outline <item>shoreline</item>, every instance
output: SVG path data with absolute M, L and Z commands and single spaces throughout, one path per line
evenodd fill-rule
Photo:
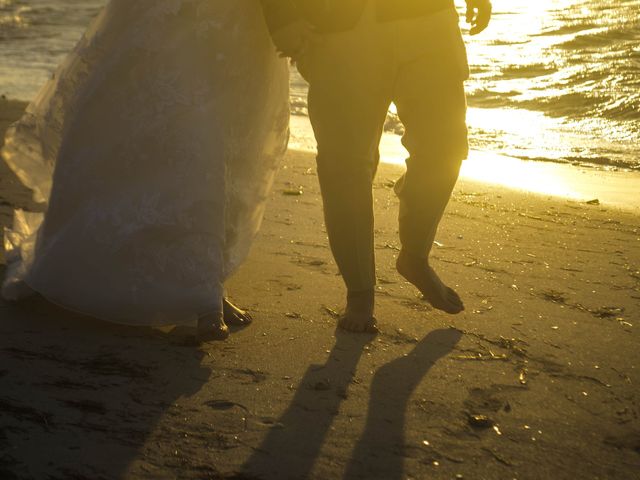
M 640 213 L 640 171 L 613 171 L 600 166 L 576 165 L 547 161 L 523 160 L 502 155 L 498 153 L 472 150 L 468 158 L 463 164 L 460 176 L 461 180 L 468 180 L 486 184 L 503 186 L 517 191 L 528 192 L 585 202 L 598 200 L 601 204 Z M 300 116 L 292 116 L 292 149 L 308 152 L 315 152 L 315 143 L 308 117 Z M 380 149 L 382 162 L 404 169 L 404 160 L 407 154 L 401 143 L 401 138 L 397 135 L 385 133 L 382 138 Z
M 640 171 L 618 171 L 610 170 L 594 165 L 575 165 L 552 162 L 519 159 L 502 155 L 498 153 L 472 150 L 468 158 L 463 164 L 460 175 L 460 181 L 468 181 L 509 188 L 515 191 L 526 192 L 582 202 L 591 202 L 640 214 Z M 291 116 L 291 137 L 289 150 L 294 151 L 315 152 L 315 142 L 308 117 L 296 115 Z M 380 147 L 382 163 L 396 167 L 400 173 L 403 169 L 406 152 L 400 142 L 401 138 L 397 135 L 384 133 Z M 0 131 L 4 132 L 8 125 L 14 121 L 29 103 L 23 101 L 0 98 Z

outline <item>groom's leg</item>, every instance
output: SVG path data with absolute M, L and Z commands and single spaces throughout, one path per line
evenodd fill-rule
M 309 113 L 317 141 L 318 153 L 317 157 L 318 171 L 324 206 L 325 222 L 332 251 L 348 290 L 347 311 L 341 325 L 348 330 L 363 331 L 371 326 L 373 311 L 373 294 L 376 281 L 374 253 L 372 184 L 378 161 L 378 146 L 391 95 L 391 73 L 382 58 L 357 39 L 350 39 L 347 33 L 342 38 L 334 37 L 320 46 L 308 64 L 310 86 L 309 93 Z
M 326 227 L 332 251 L 348 290 L 354 292 L 374 289 L 375 284 L 375 273 L 373 239 L 373 209 L 372 184 L 378 161 L 378 144 L 388 104 L 383 98 L 375 99 L 370 97 L 359 99 L 357 94 L 342 84 L 340 90 L 310 85 L 309 100 L 309 111 L 317 142 L 318 153 L 317 158 L 318 174 L 323 198 Z
M 372 290 L 376 284 L 375 275 L 373 236 L 373 203 L 372 184 L 378 160 L 377 151 L 381 128 L 386 112 L 385 104 L 375 112 L 363 115 L 363 110 L 370 110 L 372 99 L 362 104 L 347 96 L 336 96 L 335 92 L 323 91 L 310 87 L 310 115 L 317 141 L 318 154 L 317 158 L 318 174 L 323 200 L 326 226 L 331 248 L 338 266 L 349 291 L 359 291 Z
M 400 238 L 403 248 L 415 256 L 426 258 L 431 250 L 438 226 L 458 177 L 462 160 L 467 156 L 468 148 L 465 118 L 466 106 L 463 81 L 453 78 L 433 78 L 439 75 L 432 70 L 425 72 L 416 64 L 406 69 L 403 73 L 396 99 L 399 116 L 405 127 L 405 133 L 401 141 L 411 156 L 406 160 L 407 170 L 396 185 L 396 192 L 400 199 L 400 212 L 399 216 Z
M 438 227 L 458 177 L 461 162 L 468 154 L 466 118 L 466 103 L 463 82 L 466 75 L 466 63 L 451 61 L 462 46 L 457 30 L 457 25 L 452 22 L 449 40 L 449 46 L 440 50 L 435 49 L 401 66 L 398 72 L 394 94 L 399 116 L 405 127 L 403 142 L 410 155 L 407 161 L 407 171 L 397 184 L 396 191 L 400 199 L 399 227 L 402 250 L 398 260 L 398 269 L 402 275 L 419 288 L 429 302 L 435 307 L 450 313 L 457 313 L 464 309 L 462 302 L 457 294 L 443 283 L 429 264 L 428 259 Z M 448 38 L 440 38 L 445 45 Z M 464 52 L 458 54 L 461 59 Z

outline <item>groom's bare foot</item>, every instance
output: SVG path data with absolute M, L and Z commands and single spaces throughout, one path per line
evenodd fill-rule
M 375 296 L 374 291 L 353 292 L 347 294 L 347 305 L 344 314 L 338 319 L 338 327 L 349 332 L 360 333 L 379 333 L 376 320 L 373 314 L 374 310 Z
M 227 325 L 239 327 L 245 327 L 252 323 L 253 320 L 250 314 L 231 303 L 228 298 L 223 298 L 223 312 L 224 320 Z
M 226 340 L 229 336 L 229 330 L 224 320 L 222 312 L 214 312 L 202 316 L 198 319 L 197 330 L 198 339 L 200 342 L 219 341 Z
M 401 250 L 396 263 L 397 270 L 404 278 L 418 288 L 423 295 L 425 300 L 429 302 L 433 307 L 451 314 L 456 314 L 462 312 L 464 308 L 463 302 L 457 293 L 452 289 L 443 283 L 434 270 L 430 267 L 427 259 L 413 256 Z

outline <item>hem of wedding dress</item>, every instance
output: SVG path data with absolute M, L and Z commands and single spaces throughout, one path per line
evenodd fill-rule
M 195 325 L 198 319 L 203 315 L 199 314 L 185 315 L 185 320 L 179 321 L 174 319 L 165 321 L 143 322 L 132 322 L 120 319 L 109 318 L 84 311 L 75 307 L 68 306 L 62 302 L 53 299 L 30 286 L 24 282 L 33 292 L 32 297 L 38 295 L 51 304 L 61 309 L 69 312 L 73 314 L 89 318 L 93 320 L 109 324 L 113 324 L 123 326 L 145 328 L 181 326 L 185 326 L 191 324 Z M 26 297 L 22 300 L 27 301 L 29 297 Z M 16 303 L 20 301 L 19 299 Z
M 173 314 L 159 314 L 139 317 L 151 319 L 147 321 L 133 321 L 115 317 L 99 315 L 70 305 L 50 297 L 30 281 L 35 235 L 44 216 L 38 212 L 27 212 L 18 208 L 14 213 L 14 223 L 13 228 L 5 228 L 4 238 L 6 266 L 5 275 L 0 290 L 0 297 L 7 302 L 17 304 L 39 296 L 51 304 L 71 313 L 93 319 L 97 321 L 124 326 L 148 328 L 159 327 L 194 325 L 201 316 L 219 312 L 213 307 L 203 313 L 191 313 L 183 315 Z M 219 305 L 222 310 L 222 303 L 223 291 L 221 291 Z
M 67 304 L 48 296 L 37 288 L 29 284 L 27 271 L 25 278 L 15 279 L 11 279 L 11 270 L 15 271 L 23 267 L 21 259 L 11 264 L 7 265 L 7 274 L 0 290 L 0 297 L 7 302 L 11 304 L 19 304 L 30 300 L 38 296 L 42 298 L 47 302 L 61 309 L 73 314 L 89 318 L 96 321 L 122 326 L 146 328 L 180 326 L 196 325 L 199 318 L 216 312 L 214 308 L 207 312 L 199 314 L 195 313 L 191 314 L 172 316 L 162 321 L 162 315 L 154 316 L 154 320 L 137 322 L 99 315 Z

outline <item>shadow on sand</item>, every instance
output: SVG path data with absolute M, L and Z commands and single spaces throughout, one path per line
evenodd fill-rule
M 78 479 L 125 479 L 135 459 L 138 473 L 130 475 L 139 479 L 140 467 L 154 479 L 154 472 L 179 472 L 178 465 L 169 465 L 175 445 L 172 437 L 180 437 L 179 431 L 153 436 L 153 446 L 146 446 L 162 417 L 180 412 L 175 406 L 178 399 L 196 394 L 210 378 L 212 372 L 201 364 L 203 353 L 168 334 L 156 331 L 113 326 L 60 310 L 36 298 L 18 306 L 0 305 L 0 478 L 7 480 L 45 478 L 49 480 Z M 207 478 L 215 476 L 213 470 L 201 473 Z
M 405 439 L 406 412 L 412 394 L 438 360 L 451 353 L 463 334 L 459 331 L 454 329 L 439 329 L 428 334 L 407 356 L 396 359 L 377 370 L 372 381 L 369 405 L 365 429 L 354 450 L 344 476 L 345 479 L 360 478 L 394 480 L 404 479 L 404 459 L 407 455 L 407 443 Z
M 263 442 L 242 468 L 243 475 L 238 479 L 253 478 L 280 478 L 303 479 L 308 478 L 341 405 L 347 397 L 347 391 L 354 378 L 357 366 L 366 345 L 371 342 L 373 336 L 365 335 L 352 335 L 337 331 L 335 344 L 324 365 L 311 365 L 300 382 L 296 394 L 289 407 L 276 423 L 279 427 L 270 430 Z
M 354 380 L 355 372 L 365 346 L 371 341 L 371 337 L 347 334 L 338 332 L 335 345 L 324 365 L 311 366 L 302 380 L 294 398 L 289 407 L 276 423 L 281 428 L 271 430 L 261 445 L 245 464 L 242 470 L 245 475 L 237 478 L 281 478 L 302 479 L 309 478 L 342 403 L 347 399 L 347 390 Z M 345 479 L 363 478 L 404 479 L 405 415 L 411 395 L 437 361 L 452 351 L 461 337 L 461 333 L 453 329 L 443 329 L 431 332 L 420 342 L 408 356 L 397 359 L 382 367 L 375 373 L 371 387 L 370 400 L 365 429 L 354 449 L 344 475 Z

